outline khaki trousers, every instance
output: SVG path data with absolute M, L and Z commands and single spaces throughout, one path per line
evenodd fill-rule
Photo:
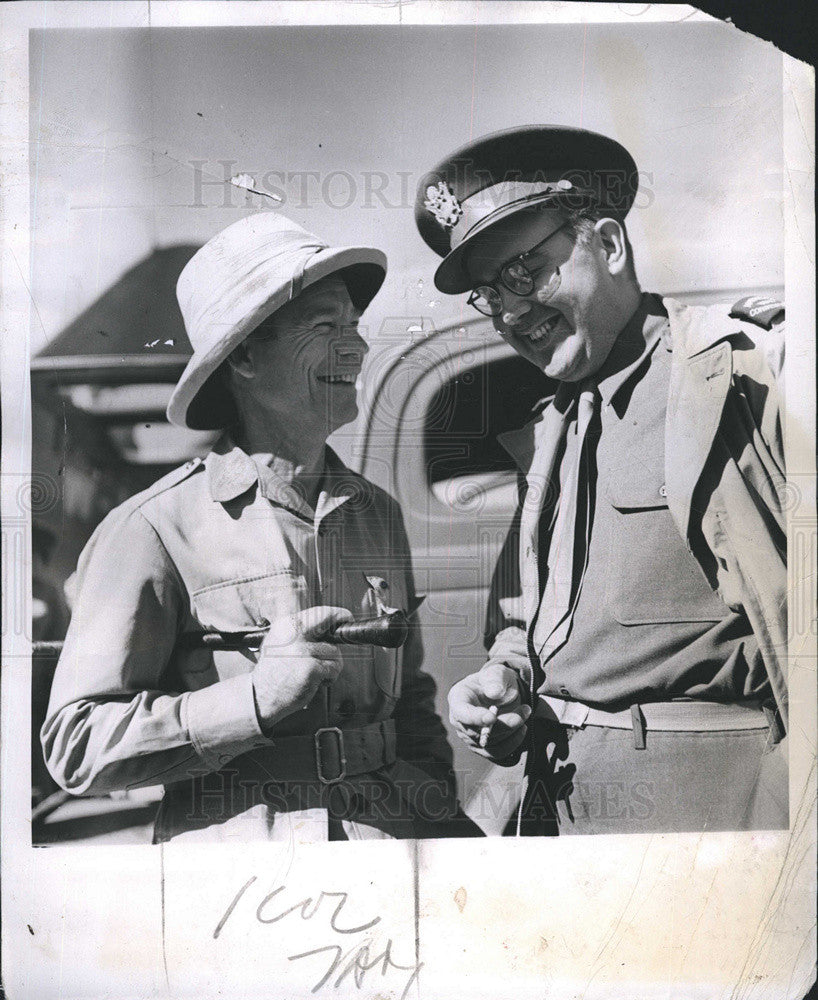
M 534 718 L 527 784 L 522 807 L 520 834 L 532 836 L 553 835 L 786 829 L 788 825 L 788 782 L 787 739 L 774 743 L 769 729 L 693 732 L 646 731 L 643 749 L 636 749 L 633 731 L 597 726 L 577 728 Z M 508 835 L 516 832 L 516 815 L 505 830 Z

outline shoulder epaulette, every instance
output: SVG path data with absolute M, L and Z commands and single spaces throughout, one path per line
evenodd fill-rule
M 768 330 L 782 322 L 784 318 L 784 303 L 780 300 L 773 297 L 757 296 L 747 296 L 737 301 L 731 308 L 729 315 L 732 318 L 751 323 Z
M 182 482 L 195 472 L 205 467 L 203 459 L 196 457 L 168 473 L 138 495 L 139 506 Z

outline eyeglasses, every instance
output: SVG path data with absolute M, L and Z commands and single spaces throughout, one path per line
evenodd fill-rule
M 516 295 L 525 296 L 530 295 L 534 289 L 536 273 L 530 270 L 525 261 L 533 255 L 547 242 L 567 226 L 569 222 L 565 222 L 535 246 L 503 265 L 500 269 L 498 275 L 500 283 L 507 289 Z M 503 309 L 501 293 L 494 284 L 484 284 L 473 288 L 467 302 L 483 315 L 490 316 L 499 316 Z M 555 294 L 561 283 L 560 270 L 557 266 L 545 286 L 539 293 L 538 297 L 542 303 Z

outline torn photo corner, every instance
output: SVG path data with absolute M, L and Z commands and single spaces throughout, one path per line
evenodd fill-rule
M 767 41 L 687 5 L 483 3 L 19 4 L 3 8 L 2 411 L 2 986 L 10 998 L 107 997 L 615 998 L 804 997 L 815 978 L 816 605 L 813 70 Z

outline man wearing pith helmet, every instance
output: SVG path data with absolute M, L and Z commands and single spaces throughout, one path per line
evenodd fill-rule
M 784 307 L 773 299 L 747 298 L 733 304 L 698 307 L 641 291 L 626 225 L 638 188 L 637 164 L 617 141 L 585 130 L 535 125 L 487 135 L 443 160 L 419 185 L 415 215 L 422 238 L 442 258 L 434 282 L 444 294 L 468 293 L 468 301 L 518 353 L 555 381 L 555 392 L 537 407 L 529 423 L 502 440 L 520 467 L 520 503 L 493 578 L 486 627 L 487 663 L 449 691 L 451 721 L 466 744 L 500 764 L 516 763 L 526 751 L 526 783 L 516 829 L 529 834 L 551 834 L 778 828 L 787 826 L 786 552 L 780 374 Z
M 326 442 L 328 435 L 357 416 L 356 385 L 367 347 L 357 323 L 384 280 L 387 261 L 379 250 L 363 247 L 332 247 L 276 212 L 254 214 L 221 231 L 194 255 L 178 279 L 177 296 L 194 352 L 169 401 L 168 417 L 182 427 L 225 430 L 205 460 L 193 460 L 113 511 L 100 525 L 80 558 L 75 609 L 53 685 L 42 740 L 47 763 L 59 785 L 78 796 L 162 783 L 166 789 L 155 827 L 154 839 L 350 839 L 469 835 L 477 830 L 456 806 L 449 745 L 434 706 L 435 683 L 421 669 L 422 651 L 409 551 L 400 510 L 391 497 L 345 467 Z M 351 619 L 378 618 L 398 610 L 409 614 L 409 638 L 403 647 L 334 644 L 331 632 Z M 255 630 L 255 644 L 241 637 Z

